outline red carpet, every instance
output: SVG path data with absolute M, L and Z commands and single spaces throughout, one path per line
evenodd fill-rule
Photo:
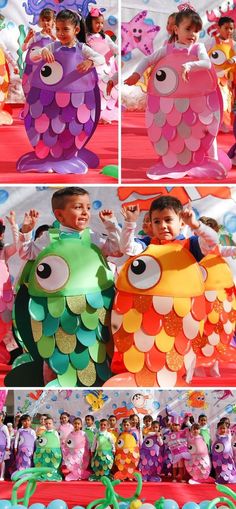
M 157 182 L 153 181 L 146 177 L 146 173 L 147 169 L 154 165 L 157 159 L 157 156 L 153 147 L 148 138 L 145 123 L 145 112 L 122 112 L 122 184 L 146 184 L 169 183 L 175 181 L 172 179 L 163 179 Z M 218 144 L 219 148 L 223 149 L 227 152 L 234 143 L 234 139 L 233 134 L 220 134 L 218 137 Z M 219 183 L 236 183 L 236 166 L 229 173 L 226 179 L 219 180 Z M 190 179 L 186 177 L 186 178 L 178 180 L 178 183 L 203 183 L 203 181 L 199 179 Z M 204 183 L 212 183 L 212 180 L 204 179 Z
M 90 149 L 98 155 L 100 159 L 100 164 L 98 169 L 90 169 L 87 174 L 81 175 L 67 174 L 67 175 L 31 173 L 21 173 L 16 171 L 16 161 L 24 154 L 32 150 L 32 149 L 25 131 L 23 121 L 19 119 L 19 113 L 22 108 L 16 106 L 13 110 L 14 123 L 10 126 L 0 126 L 0 135 L 1 139 L 0 146 L 0 166 L 1 170 L 0 183 L 21 184 L 27 183 L 30 184 L 41 183 L 54 184 L 56 183 L 61 184 L 65 183 L 70 184 L 82 183 L 91 184 L 97 183 L 100 184 L 113 184 L 118 181 L 112 177 L 100 174 L 101 169 L 107 165 L 118 165 L 118 129 L 117 124 L 105 125 L 98 125 L 95 133 L 89 142 L 87 148 Z
M 208 376 L 204 377 L 194 377 L 190 385 L 183 384 L 183 387 L 213 387 L 236 387 L 236 380 L 235 376 L 236 370 L 236 364 L 221 364 L 220 369 L 221 377 L 212 377 Z M 0 364 L 0 387 L 4 387 L 4 379 L 7 373 L 11 368 L 8 366 Z M 209 371 L 207 371 L 207 375 L 209 375 Z
M 61 481 L 59 482 L 38 483 L 36 492 L 30 500 L 30 504 L 38 502 L 46 504 L 55 499 L 63 499 L 68 505 L 69 509 L 76 505 L 80 505 L 85 506 L 96 498 L 104 498 L 105 490 L 101 483 L 93 482 L 76 481 L 70 482 Z M 192 485 L 185 483 L 164 483 L 145 483 L 142 490 L 141 497 L 146 502 L 152 503 L 162 496 L 168 499 L 174 499 L 179 504 L 180 508 L 187 502 L 193 501 L 197 503 L 206 500 L 212 500 L 220 494 L 217 491 L 214 483 L 210 484 Z M 136 483 L 124 482 L 115 490 L 123 497 L 130 497 L 134 494 Z M 12 482 L 2 482 L 0 499 L 10 499 L 12 486 Z M 235 490 L 235 485 L 226 485 L 232 489 Z M 22 491 L 20 491 L 20 496 L 22 496 Z

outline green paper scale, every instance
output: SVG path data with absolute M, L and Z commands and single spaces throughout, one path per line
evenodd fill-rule
M 94 472 L 93 478 L 99 479 L 103 476 L 109 476 L 111 470 L 113 466 L 114 460 L 114 456 L 112 450 L 112 443 L 107 437 L 102 434 L 98 433 L 97 438 L 97 448 L 95 452 L 91 461 L 91 467 Z
M 60 445 L 60 441 L 58 435 L 53 429 L 52 431 L 45 431 L 36 441 L 36 449 L 34 455 L 34 463 L 35 467 L 52 467 L 57 471 L 53 474 L 41 474 L 40 480 L 45 481 L 59 481 L 63 479 L 59 471 L 62 459 L 62 455 Z

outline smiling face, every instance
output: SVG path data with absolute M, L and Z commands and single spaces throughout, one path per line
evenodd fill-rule
M 198 41 L 199 33 L 199 29 L 194 25 L 191 22 L 188 18 L 184 18 L 182 22 L 177 26 L 176 24 L 174 27 L 174 31 L 177 36 L 178 42 L 181 44 L 188 45 L 193 44 Z
M 103 16 L 98 16 L 100 17 L 92 17 L 92 33 L 98 33 L 102 31 L 100 30 L 103 30 L 104 23 L 104 19 Z
M 73 46 L 73 45 L 76 40 L 76 35 L 80 32 L 80 28 L 77 24 L 77 26 L 74 25 L 69 21 L 56 20 L 56 34 L 57 38 L 61 43 L 63 45 L 68 47 Z
M 56 218 L 62 225 L 73 229 L 78 231 L 82 231 L 88 226 L 90 219 L 91 214 L 90 210 L 91 208 L 89 195 L 85 194 L 86 195 L 77 195 L 69 197 L 63 209 L 58 209 L 54 210 L 54 214 Z
M 75 419 L 73 423 L 74 429 L 76 431 L 78 431 L 82 429 L 82 421 L 79 419 Z
M 69 417 L 65 414 L 61 414 L 60 419 L 61 424 L 65 424 L 69 422 Z
M 162 241 L 170 241 L 175 239 L 180 233 L 182 227 L 184 223 L 179 215 L 172 209 L 168 209 L 166 208 L 162 210 L 153 210 L 151 216 L 151 225 L 153 234 L 158 240 Z

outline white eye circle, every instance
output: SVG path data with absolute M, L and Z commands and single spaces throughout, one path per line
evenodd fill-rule
M 63 75 L 63 69 L 62 65 L 58 62 L 54 62 L 50 63 L 45 63 L 41 69 L 40 72 L 40 76 L 43 83 L 47 85 L 52 85 L 56 84 L 62 79 Z
M 220 453 L 224 451 L 224 445 L 221 443 L 216 443 L 214 446 L 215 451 L 218 453 Z
M 23 436 L 21 436 L 19 440 L 19 444 L 20 446 L 24 444 L 25 440 Z
M 122 448 L 124 445 L 124 440 L 123 439 L 119 439 L 117 442 L 117 447 Z
M 188 446 L 188 450 L 192 453 L 194 454 L 196 451 L 196 446 L 191 444 Z
M 66 443 L 69 448 L 73 448 L 74 446 L 74 441 L 72 439 L 68 439 Z
M 141 289 L 147 289 L 151 288 L 157 284 L 160 279 L 161 275 L 161 269 L 159 264 L 153 257 L 145 255 L 147 256 L 141 256 L 133 260 L 129 267 L 127 276 L 130 284 L 136 288 Z
M 29 50 L 28 55 L 27 55 L 30 60 L 32 60 L 32 56 L 33 57 L 36 50 L 37 50 L 37 51 L 41 49 L 40 47 L 36 46 L 35 46 Z
M 153 446 L 154 442 L 152 439 L 149 438 L 145 440 L 145 445 L 147 448 L 151 448 Z
M 48 442 L 47 438 L 43 437 L 39 437 L 37 440 L 37 442 L 39 446 L 39 447 L 43 447 L 46 446 L 47 442 Z
M 235 448 L 236 448 L 236 444 L 235 440 L 232 444 L 232 447 Z
M 207 279 L 207 271 L 203 266 L 199 265 L 200 269 L 202 273 L 203 281 L 205 282 Z
M 64 286 L 68 280 L 69 276 L 69 268 L 67 264 L 64 259 L 58 256 L 48 256 L 43 258 L 37 266 L 35 276 L 37 281 L 41 288 L 51 292 L 58 290 Z
M 218 51 L 213 51 L 210 56 L 210 59 L 212 63 L 216 65 L 220 65 L 226 62 L 227 58 L 224 52 L 220 50 L 216 50 Z
M 178 76 L 175 70 L 171 68 L 167 67 L 163 67 L 156 70 L 154 81 L 154 85 L 157 91 L 163 96 L 168 95 L 173 92 L 177 89 L 179 80 L 178 81 Z

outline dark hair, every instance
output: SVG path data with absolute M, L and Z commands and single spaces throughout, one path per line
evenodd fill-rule
M 159 427 L 160 430 L 160 425 L 159 421 L 155 420 L 152 421 L 152 426 L 158 425 Z
M 218 22 L 218 26 L 220 27 L 225 24 L 228 23 L 233 23 L 234 25 L 234 21 L 231 17 L 225 16 L 223 16 L 219 18 Z
M 151 420 L 153 423 L 153 418 L 150 414 L 146 414 L 145 416 L 144 414 L 143 421 L 144 422 L 147 420 Z
M 31 416 L 28 414 L 23 414 L 21 417 L 21 422 L 23 422 L 27 419 L 30 418 L 28 419 L 32 420 Z
M 2 235 L 5 231 L 6 227 L 3 222 L 4 221 L 0 220 L 0 235 Z M 0 252 L 4 247 L 4 241 L 2 240 L 0 240 Z
M 89 417 L 91 418 L 94 423 L 94 416 L 90 414 L 87 414 L 85 417 L 85 419 Z
M 99 18 L 101 15 L 103 18 L 103 14 L 102 13 L 97 16 L 96 17 L 91 15 L 91 13 L 89 13 L 86 18 L 85 20 L 87 31 L 87 32 L 91 34 L 93 33 L 92 28 L 92 20 L 95 19 Z M 102 29 L 99 33 L 104 40 L 105 38 L 105 34 L 103 30 Z
M 213 218 L 205 216 L 201 216 L 199 219 L 199 221 L 213 229 L 214 231 L 219 232 L 220 227 L 216 220 Z
M 51 202 L 53 211 L 56 209 L 64 209 L 68 201 L 71 196 L 80 196 L 89 195 L 88 191 L 82 188 L 78 187 L 67 187 L 59 190 L 55 192 L 52 196 Z
M 68 9 L 64 9 L 58 13 L 56 17 L 56 21 L 67 21 L 75 27 L 79 26 L 80 30 L 78 34 L 76 34 L 76 37 L 79 42 L 86 43 L 86 33 L 85 22 L 81 14 L 79 12 L 78 14 L 75 12 Z
M 227 417 L 222 417 L 219 422 L 218 424 L 220 425 L 221 424 L 226 424 L 227 427 L 230 427 L 230 419 Z
M 108 423 L 108 419 L 104 418 L 102 418 L 101 420 L 100 418 L 100 423 L 106 422 L 107 423 Z
M 115 418 L 117 420 L 116 416 L 113 414 L 112 413 L 109 417 L 109 420 L 111 418 Z
M 44 225 L 41 225 L 36 229 L 34 239 L 35 240 L 41 236 L 41 232 L 42 233 L 49 230 L 50 226 L 46 224 L 42 224 Z
M 66 415 L 69 419 L 70 418 L 70 414 L 68 412 L 64 411 L 60 414 L 60 419 L 62 415 Z
M 207 418 L 206 414 L 200 414 L 198 418 L 198 423 L 199 421 L 202 417 Z
M 130 420 L 134 417 L 137 417 L 138 419 L 138 423 L 136 425 L 138 430 L 139 428 L 140 430 L 140 419 L 138 415 L 134 413 L 129 416 L 129 420 Z
M 200 429 L 200 425 L 197 423 L 193 423 L 191 427 L 191 431 L 194 430 L 199 430 Z
M 50 420 L 52 420 L 54 423 L 54 420 L 52 416 L 48 415 L 46 419 L 45 420 L 45 421 Z
M 79 417 L 75 417 L 73 421 L 73 425 L 75 422 L 75 421 L 79 421 L 81 424 L 82 426 L 82 419 Z
M 55 19 L 55 15 L 56 15 L 55 11 L 49 8 L 46 8 L 44 9 L 40 12 L 39 17 L 40 20 L 45 19 L 48 21 L 51 19 Z
M 130 421 L 129 418 L 124 418 L 122 421 L 122 425 L 128 422 L 130 425 Z
M 189 418 L 190 423 L 193 424 L 195 422 L 194 418 L 195 417 L 191 415 Z
M 151 219 L 152 212 L 156 210 L 160 210 L 161 211 L 167 208 L 168 209 L 173 209 L 178 216 L 183 210 L 183 206 L 179 199 L 169 196 L 160 196 L 160 197 L 156 199 L 152 202 L 149 210 L 150 218 Z
M 225 425 L 227 427 L 229 427 L 225 421 L 223 417 L 217 424 L 217 430 L 220 426 Z
M 181 11 L 176 14 L 175 23 L 176 27 L 177 25 L 177 28 L 184 19 L 188 19 L 191 24 L 191 26 L 194 26 L 197 30 L 198 31 L 202 30 L 203 23 L 201 18 L 197 12 L 192 10 L 193 9 L 186 9 Z M 174 32 L 170 37 L 169 42 L 173 42 L 177 40 L 177 36 Z

